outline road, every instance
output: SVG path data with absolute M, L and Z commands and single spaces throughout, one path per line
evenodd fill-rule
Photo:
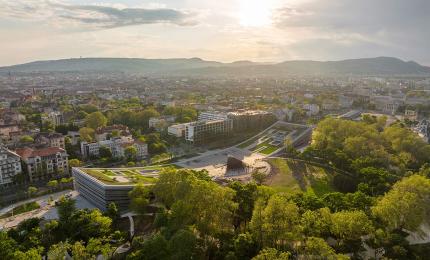
M 11 205 L 5 208 L 0 211 L 6 213 L 14 207 L 21 205 L 25 203 L 36 201 L 41 207 L 38 209 L 11 217 L 3 219 L 0 219 L 0 230 L 15 227 L 21 222 L 27 219 L 36 217 L 41 218 L 48 219 L 46 220 L 58 219 L 58 214 L 56 209 L 53 203 L 49 203 L 50 198 L 54 201 L 58 199 L 66 194 L 70 194 L 72 198 L 76 200 L 76 209 L 83 209 L 87 208 L 92 209 L 96 207 L 90 203 L 84 198 L 76 191 L 67 190 L 61 192 L 50 194 L 24 201 Z
M 14 208 L 16 207 L 30 202 L 34 202 L 34 201 L 43 203 L 48 201 L 51 197 L 55 200 L 68 193 L 72 191 L 70 190 L 65 190 L 63 191 L 49 194 L 38 197 L 33 198 L 18 202 L 10 205 L 4 208 L 0 209 L 0 215 L 2 215 L 8 212 Z

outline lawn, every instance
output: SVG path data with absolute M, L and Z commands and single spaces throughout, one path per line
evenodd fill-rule
M 40 205 L 36 202 L 30 202 L 16 207 L 12 210 L 3 215 L 0 216 L 0 219 L 6 218 L 12 216 L 12 212 L 14 216 L 15 215 L 16 215 L 31 211 L 40 208 Z
M 300 192 L 313 191 L 316 195 L 320 196 L 326 193 L 333 192 L 334 190 L 332 183 L 333 173 L 331 171 L 302 162 L 280 159 L 270 159 L 269 162 L 273 167 L 274 175 L 269 178 L 266 182 L 266 184 L 282 192 L 295 193 Z
M 254 137 L 256 138 L 253 138 L 237 146 L 238 148 L 242 148 L 243 149 L 251 145 L 259 139 L 259 137 Z
M 264 138 L 265 136 L 271 129 L 269 129 L 264 131 L 260 133 L 259 133 L 255 136 L 247 141 L 241 144 L 237 145 L 237 147 L 242 149 L 246 148 L 251 145 L 255 142 L 259 140 L 260 138 Z M 248 137 L 249 139 L 252 135 Z
M 278 149 L 280 148 L 269 143 L 273 140 L 270 137 L 269 139 L 257 145 L 253 148 L 250 150 L 255 151 L 259 151 L 257 152 L 263 154 L 268 155 L 272 153 Z M 262 148 L 264 149 L 259 150 L 257 150 L 261 148 Z M 264 148 L 262 147 L 266 147 Z

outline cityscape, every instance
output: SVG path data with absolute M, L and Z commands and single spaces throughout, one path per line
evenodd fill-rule
M 0 30 L 10 31 L 11 42 L 18 41 L 27 33 L 35 41 L 17 44 L 5 43 L 0 59 L 0 260 L 73 259 L 258 259 L 427 259 L 430 252 L 430 59 L 427 45 L 421 45 L 429 35 L 414 35 L 416 27 L 424 30 L 429 21 L 430 3 L 423 1 L 405 3 L 341 2 L 324 5 L 322 0 L 272 1 L 238 1 L 231 2 L 181 1 L 137 4 L 133 1 L 97 3 L 82 1 L 5 1 L 0 8 Z M 408 46 L 396 49 L 405 39 L 395 42 L 394 31 L 414 38 Z M 326 46 L 328 38 L 302 39 L 306 34 L 324 32 L 336 45 Z M 302 47 L 285 43 L 281 25 Z M 360 26 L 355 23 L 362 11 L 373 9 L 367 14 L 374 25 L 364 20 Z M 118 44 L 133 34 L 142 48 L 131 42 Z M 420 24 L 399 23 L 415 17 L 422 19 Z M 70 44 L 70 34 L 77 38 L 75 49 Z M 99 44 L 82 43 L 91 36 Z M 349 42 L 369 37 L 366 44 Z M 41 31 L 47 37 L 43 41 L 34 34 Z M 344 11 L 347 17 L 334 15 L 332 11 Z M 371 41 L 387 48 L 368 47 Z M 221 38 L 212 41 L 205 38 L 213 34 Z M 196 36 L 196 44 L 184 39 Z M 372 26 L 381 30 L 373 35 Z M 86 56 L 76 55 L 77 48 Z M 44 42 L 58 36 L 58 41 Z M 247 41 L 259 42 L 257 47 Z

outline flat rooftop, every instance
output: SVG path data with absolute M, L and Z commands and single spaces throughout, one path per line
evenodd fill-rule
M 151 184 L 155 182 L 158 177 L 159 172 L 164 169 L 169 168 L 179 168 L 175 165 L 163 165 L 161 166 L 132 167 L 128 168 L 78 168 L 83 172 L 93 177 L 107 185 L 124 185 L 147 184 Z

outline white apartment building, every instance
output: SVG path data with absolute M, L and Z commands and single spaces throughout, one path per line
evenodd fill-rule
M 184 123 L 182 124 L 178 124 L 169 126 L 168 129 L 168 134 L 171 135 L 178 137 L 178 138 L 183 137 L 185 136 L 186 126 L 190 124 L 191 123 Z
M 85 142 L 81 142 L 81 153 L 83 158 L 96 157 L 100 156 L 100 147 L 106 147 L 110 149 L 112 154 L 112 158 L 120 158 L 125 156 L 125 152 L 126 147 L 130 146 L 134 146 L 137 151 L 136 157 L 140 159 L 144 158 L 148 156 L 148 147 L 146 143 L 138 142 L 140 141 L 134 142 L 134 139 L 131 143 L 127 138 L 113 138 L 115 139 L 106 140 L 98 142 L 90 142 L 92 143 Z
M 372 104 L 374 104 L 376 109 L 385 113 L 390 114 L 395 114 L 397 110 L 400 106 L 404 104 L 404 99 L 398 98 L 394 98 L 390 96 L 373 96 L 370 100 Z
M 57 126 L 63 124 L 64 121 L 63 116 L 61 112 L 56 111 L 54 112 L 50 112 L 46 115 L 48 116 L 43 116 L 42 119 L 44 121 L 49 121 L 55 126 Z
M 60 176 L 68 172 L 68 156 L 65 150 L 61 148 L 57 147 L 49 147 L 47 148 L 38 149 L 26 148 L 21 148 L 16 150 L 16 153 L 21 157 L 24 164 L 24 172 L 28 175 L 30 182 L 49 179 L 56 175 Z
M 312 116 L 317 115 L 320 111 L 320 107 L 316 104 L 304 104 L 303 107 L 303 109 L 307 111 L 308 112 L 306 112 L 308 116 Z
M 121 137 L 121 139 L 125 139 L 129 140 L 127 141 L 132 143 L 133 139 L 131 132 L 130 132 L 128 127 L 123 125 L 113 125 L 111 126 L 100 127 L 95 130 L 95 137 L 96 141 L 103 141 L 111 139 L 113 134 L 117 134 L 116 138 L 117 137 Z
M 19 155 L 5 148 L 0 146 L 0 187 L 5 185 L 12 184 L 14 181 L 13 177 L 23 172 L 22 171 L 21 164 Z

